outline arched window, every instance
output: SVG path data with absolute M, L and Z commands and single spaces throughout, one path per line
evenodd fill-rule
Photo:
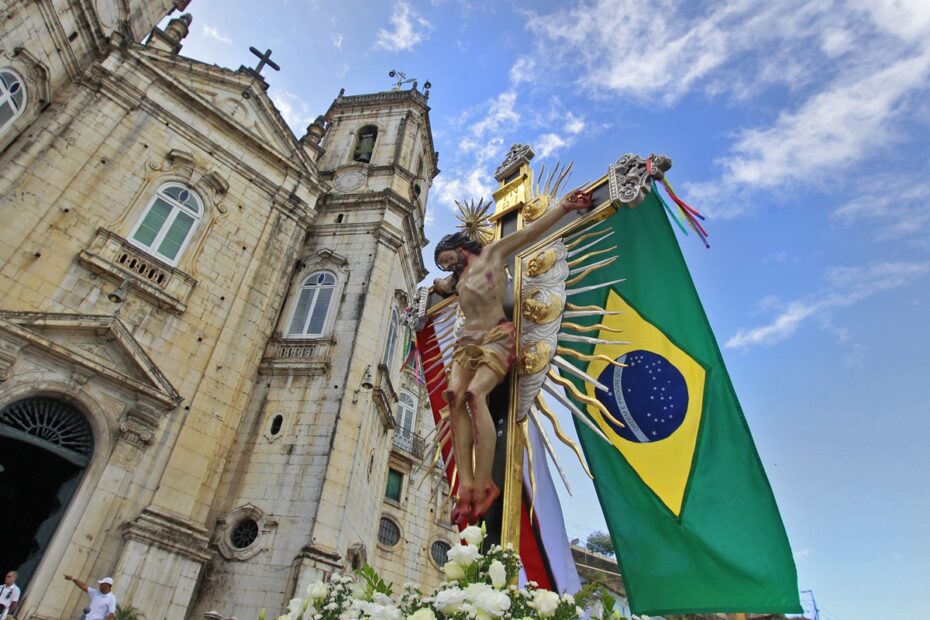
M 396 309 L 392 309 L 388 336 L 384 353 L 383 364 L 391 371 L 393 371 L 394 353 L 395 355 L 399 318 Z
M 202 201 L 194 192 L 182 184 L 168 182 L 157 189 L 155 195 L 137 224 L 130 237 L 131 243 L 174 266 L 192 236 L 203 214 Z
M 415 431 L 417 402 L 413 395 L 405 391 L 400 391 L 398 395 L 398 402 L 396 410 L 396 416 L 397 430 L 394 432 L 406 435 L 412 435 Z
M 353 157 L 354 161 L 366 163 L 370 163 L 373 153 L 378 131 L 377 127 L 373 126 L 365 126 L 358 131 L 358 135 L 356 146 Z
M 309 337 L 322 335 L 324 330 L 336 283 L 336 278 L 332 273 L 322 271 L 311 274 L 303 281 L 287 334 L 291 337 Z
M 18 74 L 7 68 L 1 68 L 0 73 L 0 134 L 10 126 L 22 113 L 26 105 L 26 93 L 25 84 Z

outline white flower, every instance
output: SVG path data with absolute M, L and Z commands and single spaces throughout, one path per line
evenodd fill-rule
M 443 570 L 448 580 L 460 580 L 465 578 L 465 573 L 463 567 L 454 560 L 450 560 L 443 565 Z
M 575 607 L 576 617 L 581 618 L 584 616 L 584 611 L 581 607 L 577 606 Z
M 465 602 L 466 598 L 465 591 L 458 588 L 449 588 L 436 594 L 434 600 L 434 606 L 440 611 L 448 615 L 454 614 L 458 612 L 461 605 Z
M 574 605 L 575 601 L 573 596 L 569 593 L 565 593 L 561 596 L 561 600 L 571 605 Z
M 350 592 L 351 596 L 355 599 L 363 600 L 367 598 L 367 587 L 363 584 L 359 582 L 353 582 L 350 587 Z
M 430 607 L 425 607 L 418 610 L 412 614 L 407 616 L 407 620 L 437 620 L 435 614 Z
M 493 560 L 489 568 L 488 572 L 493 586 L 498 589 L 503 588 L 506 584 L 506 570 L 503 564 L 497 560 Z
M 373 602 L 379 605 L 385 606 L 394 604 L 389 596 L 381 592 L 376 592 L 373 596 Z
M 470 585 L 466 590 L 466 595 L 468 599 L 475 607 L 478 611 L 493 617 L 500 617 L 510 608 L 511 604 L 510 598 L 504 593 L 498 591 L 483 583 Z
M 538 613 L 542 617 L 551 617 L 555 613 L 560 601 L 559 595 L 553 592 L 546 590 L 537 590 L 534 594 L 531 605 Z
M 467 544 L 476 546 L 480 545 L 484 537 L 484 535 L 480 527 L 472 525 L 464 529 L 461 534 L 461 538 L 466 541 Z
M 328 592 L 328 587 L 324 582 L 318 581 L 307 586 L 307 596 L 311 599 L 316 600 L 325 598 Z
M 370 610 L 369 608 L 369 615 L 372 620 L 402 620 L 403 617 L 399 609 L 398 609 L 392 605 L 386 605 L 374 604 Z
M 303 599 L 299 598 L 292 598 L 288 604 L 288 610 L 290 614 L 294 615 L 298 615 L 303 611 L 304 607 L 304 603 Z
M 464 567 L 471 566 L 479 556 L 479 552 L 477 547 L 473 545 L 458 545 L 451 548 L 447 554 L 448 559 L 452 560 Z

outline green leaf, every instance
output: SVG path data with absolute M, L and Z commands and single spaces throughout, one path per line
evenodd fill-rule
M 391 596 L 393 589 L 393 584 L 385 582 L 377 573 L 372 566 L 366 563 L 363 567 L 354 571 L 366 582 L 368 596 L 369 598 L 375 593 L 380 593 Z

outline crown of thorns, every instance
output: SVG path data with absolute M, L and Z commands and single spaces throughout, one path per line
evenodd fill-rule
M 483 246 L 463 232 L 456 232 L 444 236 L 437 244 L 434 251 L 434 262 L 438 263 L 438 257 L 441 252 L 448 250 L 453 250 L 460 247 L 475 254 L 480 254 Z

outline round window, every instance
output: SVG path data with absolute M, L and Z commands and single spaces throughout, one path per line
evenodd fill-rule
M 430 548 L 430 553 L 433 560 L 439 567 L 443 567 L 448 562 L 448 553 L 452 546 L 447 542 L 443 540 L 438 540 L 433 542 Z
M 259 529 L 258 523 L 253 518 L 244 518 L 237 523 L 230 533 L 230 541 L 233 547 L 237 549 L 244 549 L 253 544 L 258 537 Z
M 386 517 L 382 517 L 380 520 L 378 535 L 378 541 L 382 544 L 390 547 L 394 546 L 399 542 L 401 533 L 398 525 L 392 520 Z

